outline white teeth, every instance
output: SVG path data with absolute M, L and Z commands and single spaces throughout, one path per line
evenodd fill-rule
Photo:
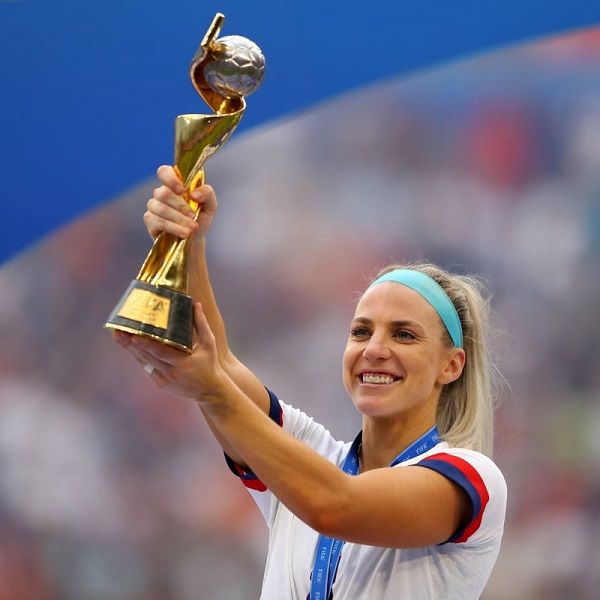
M 383 384 L 389 384 L 394 382 L 394 378 L 392 376 L 388 375 L 372 373 L 362 373 L 362 383 Z

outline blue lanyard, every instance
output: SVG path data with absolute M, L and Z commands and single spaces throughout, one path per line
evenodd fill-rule
M 344 542 L 339 540 L 320 535 L 318 541 L 313 565 L 310 594 L 307 600 L 330 600 L 334 581 L 339 563 Z M 435 426 L 402 451 L 391 463 L 391 467 L 417 456 L 433 448 L 441 439 Z M 362 438 L 362 430 L 355 438 L 341 467 L 346 474 L 357 475 L 359 470 L 359 450 Z

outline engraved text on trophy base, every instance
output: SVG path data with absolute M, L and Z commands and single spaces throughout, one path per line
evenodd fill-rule
M 155 327 L 166 329 L 168 325 L 168 319 L 171 300 L 148 291 L 140 289 L 134 289 L 127 298 L 117 316 L 140 322 L 149 324 Z

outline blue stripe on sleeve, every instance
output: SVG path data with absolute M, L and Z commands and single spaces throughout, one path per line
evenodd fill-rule
M 472 508 L 472 513 L 466 525 L 462 527 L 444 543 L 448 543 L 460 538 L 463 533 L 469 526 L 475 517 L 479 514 L 481 507 L 481 498 L 475 487 L 462 471 L 453 465 L 442 460 L 430 459 L 426 458 L 415 465 L 431 469 L 443 475 L 463 489 L 467 494 L 471 502 Z
M 281 405 L 278 399 L 274 393 L 267 389 L 270 401 L 269 417 L 280 426 L 284 425 L 283 424 L 283 413 Z

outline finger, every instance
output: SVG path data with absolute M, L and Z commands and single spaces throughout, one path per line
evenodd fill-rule
M 190 195 L 192 199 L 199 203 L 203 212 L 210 216 L 214 216 L 217 209 L 217 199 L 213 188 L 209 185 L 204 184 L 192 191 Z
M 181 214 L 193 219 L 196 215 L 196 213 L 184 198 L 173 194 L 170 190 L 164 186 L 154 189 L 152 198 L 148 201 L 153 200 L 156 204 L 164 206 Z
M 151 363 L 146 363 L 144 369 L 157 386 L 161 388 L 167 385 L 168 380 L 160 371 L 156 369 L 149 370 L 145 367 L 152 367 Z
M 171 366 L 159 360 L 143 349 L 132 344 L 129 350 L 135 359 L 143 368 L 146 373 L 151 376 L 154 381 L 161 387 L 167 384 L 171 380 L 169 379 Z
M 132 340 L 131 346 L 140 351 L 140 354 L 153 364 L 159 363 L 163 363 L 168 367 L 174 366 L 178 364 L 188 356 L 181 351 L 176 349 L 152 340 L 142 336 L 135 336 Z
M 127 348 L 130 343 L 131 334 L 120 330 L 112 330 L 112 336 L 113 340 L 123 347 Z
M 197 345 L 206 348 L 210 348 L 215 345 L 214 336 L 211 329 L 200 302 L 194 303 L 194 328 L 196 333 Z
M 167 378 L 160 369 L 150 362 L 140 357 L 136 357 L 136 359 L 143 368 L 144 372 L 151 377 L 154 382 L 160 387 L 164 387 L 168 382 Z
M 113 338 L 128 351 L 139 364 L 143 367 L 145 372 L 151 377 L 158 387 L 163 387 L 167 385 L 169 380 L 165 374 L 171 366 L 158 360 L 143 349 L 131 343 L 136 336 L 117 330 L 113 330 Z
M 189 237 L 198 227 L 194 221 L 191 225 L 182 225 L 154 214 L 148 210 L 143 214 L 143 220 L 151 236 L 155 238 L 159 233 L 164 232 L 172 234 L 183 239 Z
M 157 368 L 164 369 L 169 368 L 170 364 L 162 363 L 154 356 L 133 341 L 137 339 L 141 336 L 131 335 L 128 343 L 124 347 L 140 364 L 144 365 L 148 362 L 152 361 L 152 364 Z
M 160 165 L 157 170 L 157 175 L 160 180 L 163 183 L 175 193 L 178 194 L 182 194 L 184 191 L 184 187 L 183 183 L 178 176 L 177 173 L 173 167 L 169 165 Z
M 147 207 L 148 211 L 167 220 L 173 221 L 181 225 L 191 227 L 194 223 L 195 213 L 187 204 L 184 200 L 176 196 L 171 197 L 167 200 L 163 200 L 155 195 L 147 201 Z
M 187 214 L 191 217 L 195 216 L 195 213 L 183 196 L 174 193 L 166 186 L 161 186 L 153 189 L 153 197 L 161 202 L 170 206 L 183 214 Z

